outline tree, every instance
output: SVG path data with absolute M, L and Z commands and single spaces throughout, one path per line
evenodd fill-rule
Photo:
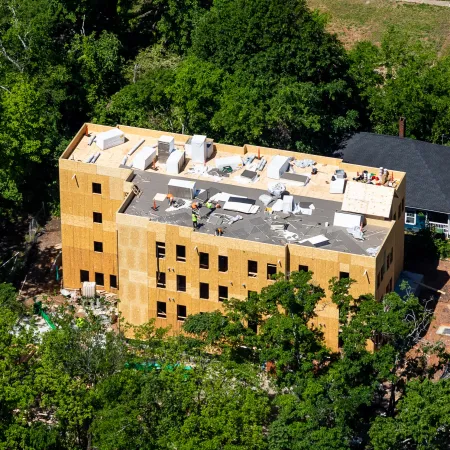
M 311 151 L 328 151 L 338 137 L 357 126 L 357 111 L 353 106 L 353 93 L 345 53 L 335 37 L 325 32 L 323 17 L 308 10 L 304 1 L 265 1 L 223 0 L 216 2 L 210 10 L 201 17 L 193 35 L 193 43 L 190 57 L 181 70 L 189 70 L 190 76 L 188 83 L 179 81 L 174 87 L 174 98 L 183 114 L 186 129 L 200 128 L 201 132 L 211 131 L 217 139 L 238 145 L 248 142 Z M 203 87 L 206 80 L 214 81 L 214 89 L 203 102 Z M 190 100 L 190 107 L 183 106 Z

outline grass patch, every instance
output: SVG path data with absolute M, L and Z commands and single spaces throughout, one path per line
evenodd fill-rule
M 415 39 L 425 40 L 433 44 L 439 53 L 448 53 L 450 49 L 450 8 L 425 5 L 403 4 L 393 0 L 307 0 L 311 9 L 315 9 L 328 14 L 330 18 L 328 27 L 329 31 L 336 33 L 346 48 L 352 48 L 358 41 L 367 40 L 379 45 L 383 35 L 390 26 L 397 26 L 410 35 Z

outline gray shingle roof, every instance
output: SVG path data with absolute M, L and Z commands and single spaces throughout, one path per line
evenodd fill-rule
M 404 138 L 363 132 L 353 135 L 343 146 L 341 156 L 345 162 L 375 167 L 384 167 L 394 171 L 399 170 L 407 173 L 406 183 L 406 206 L 413 208 L 450 214 L 450 147 Z

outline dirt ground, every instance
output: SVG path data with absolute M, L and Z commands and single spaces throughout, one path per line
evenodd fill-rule
M 61 264 L 61 223 L 59 218 L 52 218 L 45 226 L 37 240 L 37 242 L 29 257 L 28 264 L 28 271 L 25 278 L 20 287 L 20 291 L 21 295 L 27 298 L 33 297 L 41 294 L 54 295 L 59 294 L 60 286 L 60 281 L 56 279 L 56 267 L 60 268 Z M 63 273 L 60 273 L 60 280 Z

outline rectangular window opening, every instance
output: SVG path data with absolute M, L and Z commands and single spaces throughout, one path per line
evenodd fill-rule
M 112 288 L 116 288 L 116 290 L 118 286 L 117 285 L 117 276 L 115 275 L 110 275 L 110 287 Z
M 219 302 L 220 300 L 221 302 L 227 299 L 228 299 L 228 287 L 226 286 L 219 286 L 218 291 Z
M 348 272 L 342 272 L 342 270 L 339 274 L 339 280 L 345 279 L 343 278 L 349 279 L 350 277 Z
M 203 299 L 209 299 L 209 284 L 207 283 L 200 283 L 200 298 Z
M 157 317 L 162 318 L 167 318 L 166 302 L 163 302 L 157 301 Z
M 97 212 L 93 212 L 93 222 L 96 223 L 102 223 L 102 213 Z
M 166 274 L 163 272 L 157 272 L 156 275 L 157 283 L 157 287 L 160 288 L 165 288 L 166 286 Z
M 186 260 L 186 247 L 182 245 L 176 245 L 176 260 L 179 261 L 185 262 Z
M 80 270 L 80 282 L 89 282 L 89 271 L 87 270 Z
M 177 275 L 177 291 L 186 292 L 186 276 L 182 275 Z
M 103 243 L 98 241 L 94 241 L 94 251 L 97 252 L 103 252 Z
M 248 276 L 251 277 L 257 277 L 258 267 L 257 261 L 249 260 L 248 261 Z
M 208 269 L 209 267 L 209 255 L 208 253 L 200 252 L 199 255 L 199 267 L 202 269 Z
M 219 255 L 218 260 L 218 268 L 219 272 L 227 272 L 228 270 L 228 257 Z
M 301 272 L 301 271 L 308 272 L 309 269 L 307 265 L 299 265 L 298 271 Z
M 416 225 L 416 213 L 406 212 L 405 217 L 405 224 L 414 225 Z
M 183 305 L 177 305 L 177 320 L 180 321 L 185 321 L 185 320 L 187 317 L 187 307 Z
M 102 273 L 95 272 L 95 279 L 96 285 L 100 286 L 104 286 L 104 274 Z
M 276 264 L 267 264 L 267 279 L 271 280 L 274 279 L 274 278 L 277 273 L 277 268 Z
M 156 256 L 158 259 L 162 259 L 165 258 L 165 243 L 161 242 L 156 242 Z
M 97 194 L 101 194 L 102 192 L 102 187 L 100 183 L 92 183 L 92 193 Z
M 257 333 L 257 330 L 258 326 L 256 321 L 249 320 L 248 323 L 248 328 L 252 330 L 255 333 Z

